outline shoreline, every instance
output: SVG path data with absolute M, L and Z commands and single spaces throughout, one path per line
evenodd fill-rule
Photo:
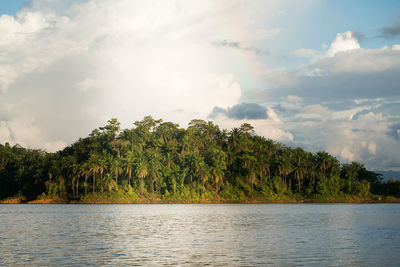
M 129 201 L 127 200 L 94 200 L 86 201 L 62 199 L 63 198 L 49 198 L 32 200 L 28 201 L 21 198 L 7 198 L 9 199 L 0 200 L 0 204 L 347 204 L 377 204 L 400 203 L 400 198 L 382 198 L 378 199 L 366 198 L 347 200 L 330 199 L 326 200 L 316 199 L 298 199 L 276 200 L 244 200 L 240 201 L 234 200 L 211 200 L 207 199 L 195 200 L 185 200 L 179 201 L 156 199 L 141 198 Z

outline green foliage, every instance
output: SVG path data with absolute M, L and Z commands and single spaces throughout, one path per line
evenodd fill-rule
M 400 194 L 400 182 L 392 181 L 381 184 L 380 175 L 367 170 L 361 163 L 355 162 L 341 165 L 337 159 L 326 152 L 321 151 L 314 154 L 299 148 L 294 149 L 255 134 L 252 126 L 246 123 L 229 131 L 221 130 L 213 122 L 195 119 L 190 122 L 188 129 L 182 129 L 176 124 L 147 116 L 141 121 L 136 121 L 133 128 L 121 130 L 119 121 L 114 118 L 108 121 L 107 125 L 94 130 L 88 137 L 80 139 L 71 145 L 56 153 L 47 153 L 41 150 L 24 149 L 18 145 L 11 146 L 7 143 L 0 146 L 0 199 L 18 195 L 33 199 L 41 196 L 52 197 L 59 197 L 88 202 L 127 202 L 142 198 L 159 199 L 170 201 L 196 201 L 219 200 L 235 201 L 254 200 L 276 200 L 290 198 L 316 197 L 322 199 L 365 198 L 371 193 L 396 196 Z
M 372 191 L 374 194 L 378 194 L 386 196 L 394 196 L 399 198 L 400 196 L 400 180 L 394 181 L 392 178 L 387 181 L 383 183 L 378 183 L 373 186 Z
M 363 180 L 359 182 L 354 182 L 352 185 L 352 194 L 357 196 L 360 197 L 367 197 L 369 193 L 370 188 L 370 184 L 368 181 L 364 180 Z
M 245 199 L 245 195 L 243 191 L 239 190 L 238 189 L 233 187 L 229 182 L 227 182 L 224 188 L 220 193 L 220 196 L 224 199 L 232 201 L 238 201 L 243 200 Z
M 274 190 L 277 195 L 280 196 L 284 195 L 288 193 L 288 191 L 286 183 L 283 178 L 282 178 L 279 176 L 274 176 L 272 181 L 273 187 Z

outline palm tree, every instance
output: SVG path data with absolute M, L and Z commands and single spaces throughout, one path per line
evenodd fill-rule
M 256 180 L 255 167 L 251 167 L 249 173 L 248 178 L 249 176 L 249 180 L 251 187 L 251 197 L 253 200 L 253 187 L 256 182 Z
M 116 182 L 115 181 L 110 173 L 106 173 L 104 177 L 104 187 L 105 185 L 108 189 L 110 193 L 113 187 L 114 188 L 116 186 Z
M 132 175 L 133 168 L 134 162 L 134 156 L 132 152 L 131 151 L 127 151 L 125 155 L 122 160 L 123 166 L 123 167 L 125 171 L 128 176 L 128 185 L 130 185 L 130 183 Z
M 116 186 L 118 186 L 118 180 L 119 176 L 122 172 L 123 171 L 122 164 L 120 158 L 114 157 L 111 162 L 111 169 L 112 171 L 113 169 L 116 182 Z
M 110 144 L 113 150 L 117 153 L 117 157 L 119 158 L 121 154 L 129 145 L 129 141 L 121 139 L 116 139 L 112 141 L 111 140 Z
M 203 187 L 204 190 L 205 188 L 205 184 L 207 181 L 209 177 L 209 168 L 207 164 L 203 161 L 200 161 L 197 166 L 198 169 L 197 170 L 199 179 L 201 180 Z
M 153 149 L 152 149 L 148 151 L 149 157 L 149 169 L 148 176 L 150 179 L 151 187 L 153 195 L 154 193 L 154 185 L 155 183 L 161 175 L 161 171 L 162 167 L 161 162 L 161 156 L 157 150 Z
M 81 168 L 80 164 L 76 163 L 74 163 L 72 167 L 72 171 L 73 175 L 72 184 L 73 196 L 78 197 L 79 195 L 79 180 L 81 173 L 80 175 Z
M 323 151 L 318 151 L 316 155 L 316 159 L 317 163 L 320 168 L 320 170 L 325 177 L 326 177 L 327 163 L 328 159 L 330 155 L 327 152 Z
M 88 162 L 86 162 L 82 164 L 80 170 L 80 174 L 83 175 L 84 175 L 85 179 L 84 185 L 85 189 L 85 194 L 87 194 L 88 180 L 89 175 L 91 170 L 89 166 Z
M 214 180 L 214 183 L 217 191 L 219 191 L 220 186 L 223 176 L 224 178 L 225 171 L 227 168 L 226 161 L 226 157 L 227 159 L 226 153 L 221 150 L 217 149 L 214 149 L 211 158 L 212 163 L 212 167 L 210 168 L 210 172 Z
M 103 153 L 99 158 L 98 161 L 98 172 L 100 175 L 100 182 L 101 186 L 103 183 L 103 174 L 106 169 L 107 163 L 106 158 L 106 154 L 104 150 Z M 102 185 L 101 187 L 101 192 L 103 192 L 103 187 Z
M 96 175 L 99 171 L 101 165 L 99 163 L 99 159 L 98 155 L 93 153 L 93 154 L 90 155 L 88 162 L 90 171 L 92 175 L 93 180 L 92 186 L 92 190 L 94 194 L 95 191 L 96 183 Z
M 304 157 L 305 153 L 301 148 L 297 148 L 295 151 L 294 159 L 293 161 L 294 165 L 293 166 L 295 174 L 296 179 L 298 184 L 298 191 L 300 194 L 301 190 L 301 180 L 302 180 L 305 168 L 305 162 Z
M 279 175 L 284 178 L 284 182 L 286 189 L 290 189 L 291 185 L 289 179 L 289 186 L 287 182 L 288 182 L 287 178 L 288 176 L 292 171 L 293 166 L 292 168 L 291 159 L 288 150 L 285 150 L 283 154 L 279 155 L 276 159 L 275 165 L 276 164 L 277 164 Z
M 140 152 L 137 152 L 135 158 L 135 172 L 136 176 L 140 178 L 140 186 L 141 194 L 143 194 L 144 180 L 148 174 L 148 168 L 144 153 Z

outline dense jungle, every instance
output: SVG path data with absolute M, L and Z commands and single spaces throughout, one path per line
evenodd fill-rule
M 113 118 L 103 127 L 93 130 L 89 136 L 78 140 L 74 143 L 55 153 L 49 153 L 39 149 L 29 149 L 16 145 L 5 144 L 0 146 L 0 197 L 6 204 L 8 199 L 15 199 L 19 202 L 54 200 L 67 203 L 141 203 L 180 202 L 184 203 L 203 202 L 295 202 L 299 201 L 334 202 L 361 200 L 395 200 L 400 194 L 400 181 L 391 180 L 383 182 L 380 174 L 367 170 L 361 162 L 341 163 L 335 157 L 324 151 L 313 153 L 305 151 L 301 148 L 292 148 L 278 142 L 256 135 L 251 125 L 246 123 L 229 131 L 221 129 L 212 122 L 196 119 L 191 121 L 187 129 L 181 128 L 176 124 L 147 116 L 141 121 L 136 121 L 131 129 L 121 129 L 118 120 Z

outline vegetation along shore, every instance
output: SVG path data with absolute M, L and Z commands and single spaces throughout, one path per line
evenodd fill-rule
M 313 153 L 305 151 L 301 148 L 291 148 L 281 143 L 256 135 L 251 125 L 246 123 L 230 131 L 222 130 L 211 121 L 192 120 L 187 129 L 180 128 L 177 124 L 154 119 L 148 115 L 141 121 L 135 122 L 133 128 L 121 130 L 117 119 L 111 119 L 106 126 L 93 130 L 90 135 L 55 153 L 49 153 L 39 149 L 27 149 L 18 145 L 0 144 L 0 203 L 299 203 L 328 202 L 361 203 L 400 202 L 400 181 L 391 180 L 383 182 L 380 174 L 367 170 L 362 163 L 354 162 L 341 164 L 336 158 L 324 151 Z

